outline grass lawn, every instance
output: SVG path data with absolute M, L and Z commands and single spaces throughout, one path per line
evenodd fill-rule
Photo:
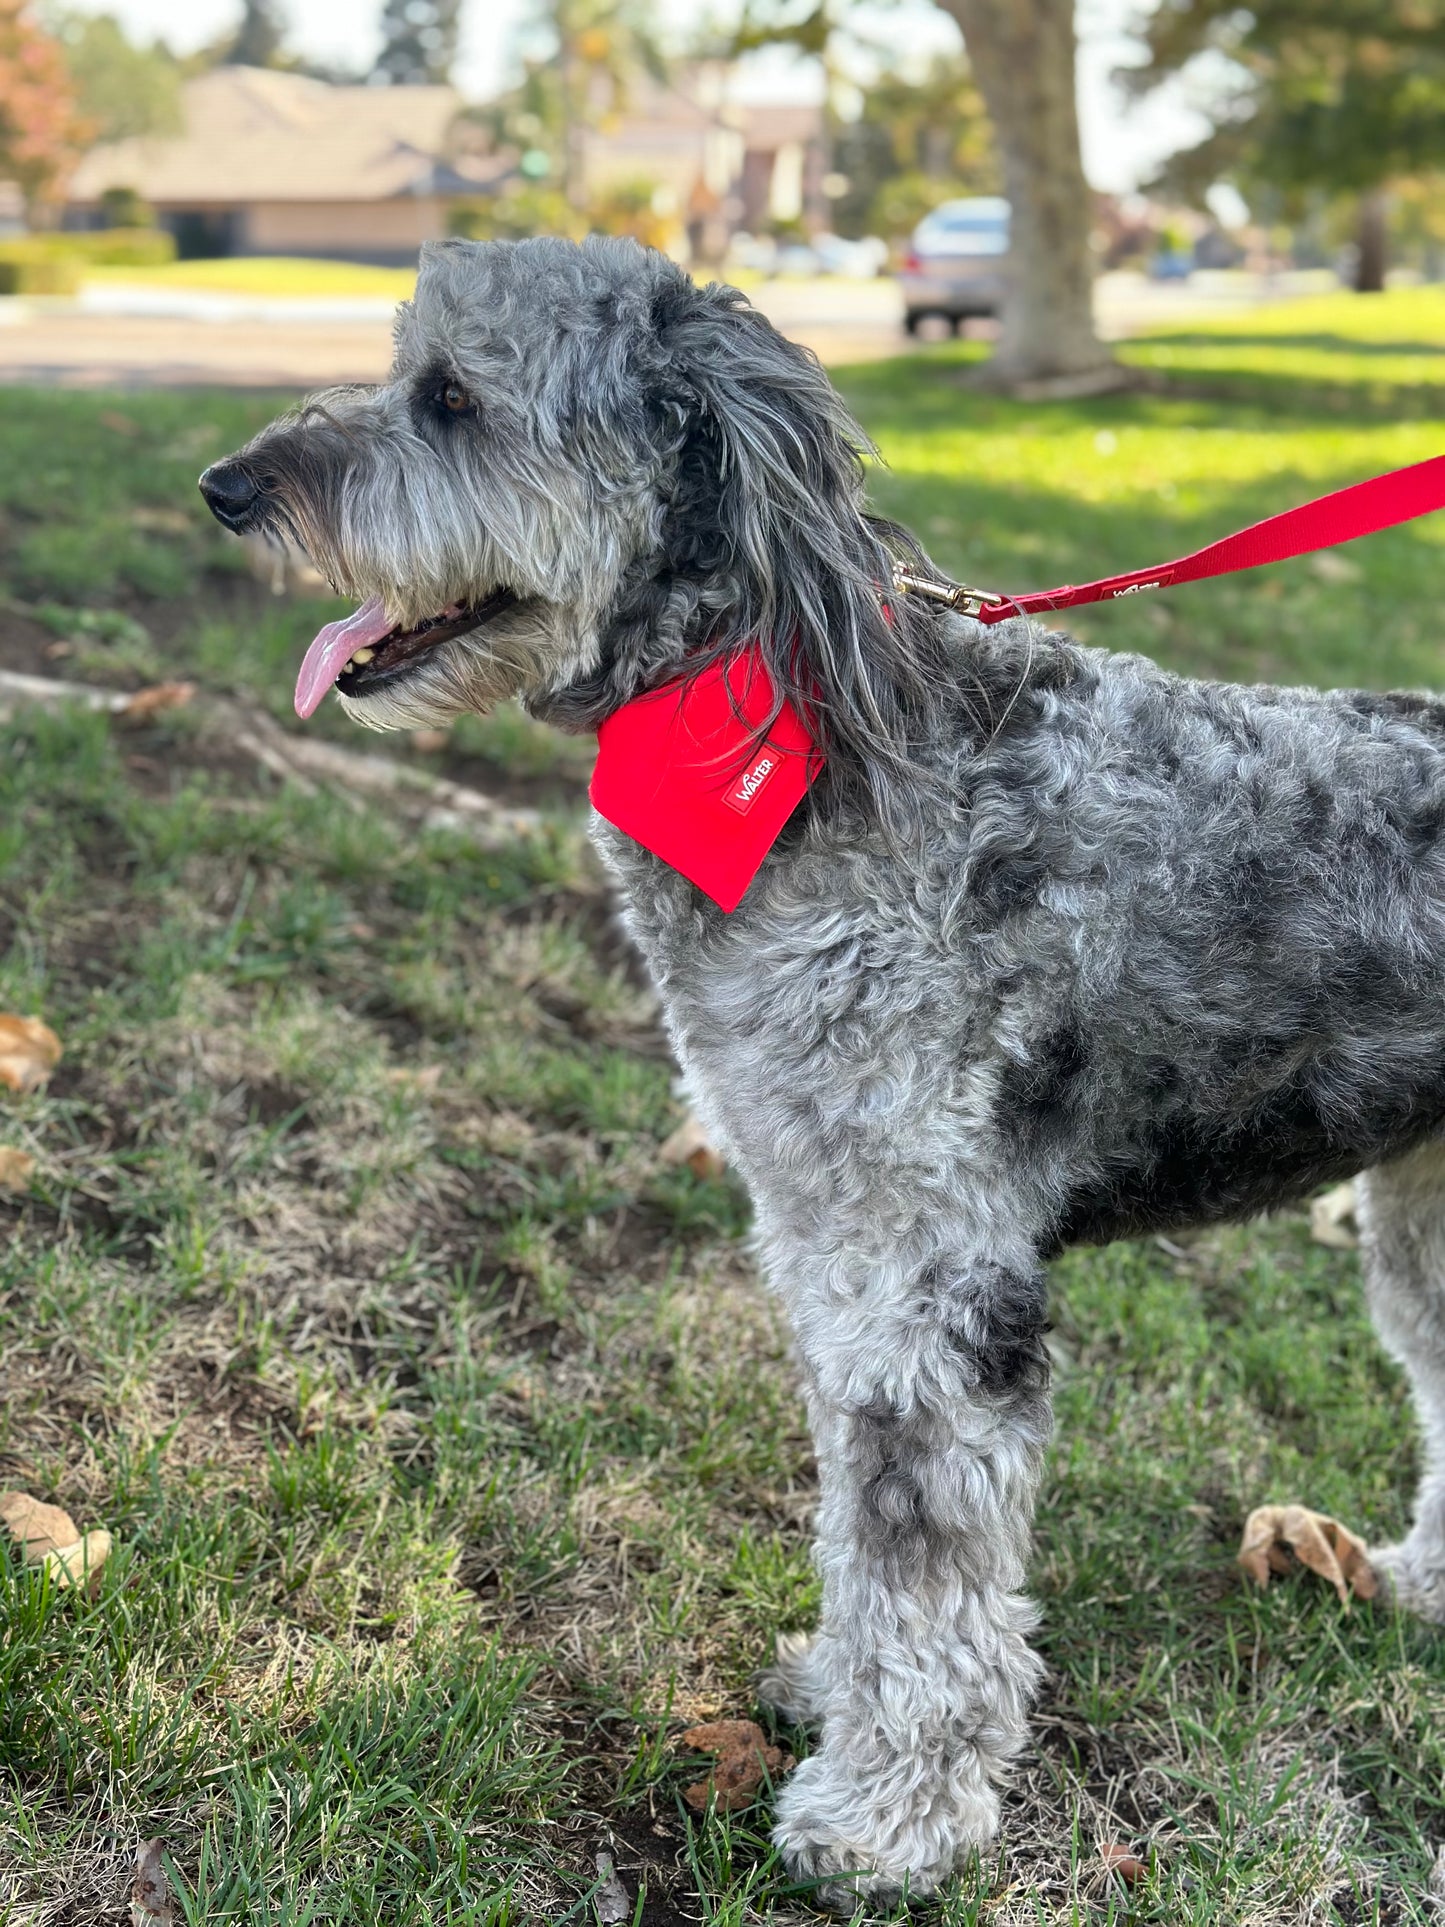
M 259 256 L 177 261 L 154 266 L 131 267 L 87 265 L 85 282 L 101 286 L 120 284 L 158 288 L 180 288 L 274 299 L 382 297 L 398 301 L 409 298 L 415 286 L 415 270 L 320 258 Z M 762 283 L 762 275 L 745 269 L 729 275 L 735 286 L 752 287 Z M 804 277 L 782 276 L 789 283 Z
M 134 267 L 93 265 L 86 268 L 85 282 L 100 285 L 140 285 L 157 288 L 180 288 L 281 299 L 298 298 L 382 297 L 399 301 L 411 297 L 416 277 L 414 268 L 396 269 L 340 260 L 258 256 L 180 260 L 155 266 Z
M 815 1476 L 780 1322 L 752 1273 L 738 1188 L 659 1164 L 678 1113 L 651 997 L 619 940 L 579 826 L 588 754 L 510 715 L 464 727 L 433 767 L 542 807 L 546 828 L 525 843 L 484 849 L 447 821 L 280 785 L 185 708 L 135 722 L 26 708 L 0 730 L 0 1010 L 41 1013 L 67 1046 L 48 1092 L 0 1101 L 0 1140 L 37 1158 L 30 1192 L 0 1198 L 0 1485 L 24 1487 L 117 1538 L 93 1599 L 60 1594 L 0 1554 L 0 1923 L 123 1927 L 137 1840 L 164 1840 L 185 1921 L 357 1927 L 591 1921 L 599 1851 L 619 1867 L 639 1924 L 789 1922 L 811 1917 L 769 1856 L 768 1805 L 698 1818 L 678 1796 L 700 1773 L 673 1737 L 693 1719 L 754 1712 L 749 1682 L 778 1629 L 808 1626 L 817 1606 L 805 1535 Z M 1402 1529 L 1416 1452 L 1401 1382 L 1368 1333 L 1353 1255 L 1311 1244 L 1302 1218 L 1068 1255 L 1053 1272 L 1058 1436 L 1041 1499 L 1034 1570 L 1049 1681 L 1002 1840 L 926 1919 L 950 1923 L 1422 1923 L 1445 1822 L 1445 1635 L 1296 1580 L 1246 1592 L 1232 1562 L 1244 1512 L 1267 1499 L 1301 1499 L 1379 1538 Z M 1168 558 L 1310 494 L 1441 450 L 1445 413 L 1445 295 L 1308 302 L 1130 346 L 1159 392 L 1025 409 L 971 391 L 967 345 L 847 373 L 842 383 L 888 459 L 875 494 L 969 580 L 1022 590 Z M 195 473 L 271 411 L 255 397 L 0 393 L 0 664 L 124 687 L 182 674 L 285 718 L 299 650 L 335 605 L 270 597 L 194 497 Z M 1205 673 L 1387 685 L 1445 683 L 1437 641 L 1445 527 L 1432 521 L 1256 575 L 1079 613 L 1077 633 Z M 1099 1844 L 1134 1842 L 1151 1870 L 1127 1895 L 1102 1872 Z

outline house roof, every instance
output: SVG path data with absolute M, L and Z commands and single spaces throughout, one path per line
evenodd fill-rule
M 72 177 L 68 197 L 74 202 L 95 202 L 107 188 L 130 187 L 152 204 L 201 206 L 273 201 L 373 201 L 420 193 L 468 192 L 498 171 L 496 164 L 443 161 L 448 130 L 461 103 L 453 89 L 433 86 L 335 86 L 297 74 L 239 66 L 217 68 L 188 82 L 183 89 L 184 134 L 133 139 L 98 145 L 84 157 Z

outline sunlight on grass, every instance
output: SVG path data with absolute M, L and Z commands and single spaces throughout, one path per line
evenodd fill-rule
M 409 298 L 415 285 L 415 270 L 344 261 L 298 257 L 237 256 L 216 259 L 184 260 L 144 267 L 88 266 L 85 277 L 87 284 L 179 288 L 273 298 L 381 297 L 399 301 Z
M 1269 303 L 1247 311 L 1188 323 L 1187 333 L 1221 337 L 1268 338 L 1278 341 L 1327 337 L 1338 343 L 1338 352 L 1348 359 L 1364 347 L 1410 343 L 1445 351 L 1445 285 L 1437 284 L 1395 288 L 1384 294 L 1362 297 L 1345 290 Z
M 978 353 L 968 346 L 944 346 L 917 359 L 843 371 L 839 382 L 875 437 L 884 463 L 872 482 L 880 506 L 917 530 L 941 565 L 963 579 L 1002 589 L 1043 588 L 1166 561 L 1310 497 L 1443 452 L 1445 388 L 1408 388 L 1421 405 L 1397 420 L 1376 392 L 1398 395 L 1368 344 L 1445 335 L 1445 292 L 1424 288 L 1366 300 L 1340 295 L 1285 303 L 1190 330 L 1188 348 L 1169 337 L 1128 344 L 1125 358 L 1181 375 L 1182 391 L 1120 395 L 1083 402 L 1022 406 L 978 393 L 968 383 Z M 1436 611 L 1445 521 L 1436 515 L 1337 549 L 1247 574 L 1068 613 L 1065 624 L 1085 642 L 1144 653 L 1180 670 L 1238 678 L 1415 687 L 1445 681 Z M 1313 349 L 1321 374 L 1297 353 L 1292 329 L 1338 330 L 1341 346 Z M 1423 350 L 1407 358 L 1436 384 L 1445 378 L 1445 354 L 1433 362 Z
M 1396 290 L 1373 298 L 1343 292 L 1267 305 L 1239 316 L 1208 318 L 1166 330 L 1154 330 L 1123 347 L 1122 358 L 1135 367 L 1178 380 L 1210 383 L 1221 396 L 1232 391 L 1267 405 L 1290 406 L 1327 414 L 1367 403 L 1377 414 L 1438 410 L 1445 377 L 1445 288 L 1429 286 Z

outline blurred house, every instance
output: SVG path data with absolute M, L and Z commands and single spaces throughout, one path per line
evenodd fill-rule
M 181 255 L 290 254 L 409 264 L 423 241 L 446 234 L 449 201 L 494 192 L 513 167 L 505 157 L 449 157 L 448 134 L 461 103 L 451 88 L 426 86 L 335 86 L 296 74 L 238 66 L 216 68 L 188 82 L 183 91 L 185 132 L 177 136 L 133 139 L 99 145 L 83 158 L 70 183 L 63 224 L 73 229 L 105 226 L 101 197 L 109 190 L 130 189 L 154 210 L 159 224 L 175 234 Z
M 692 256 L 707 261 L 721 258 L 733 233 L 785 226 L 814 231 L 828 226 L 829 210 L 821 189 L 828 163 L 822 104 L 753 104 L 731 97 L 731 70 L 721 62 L 708 62 L 677 70 L 667 84 L 645 76 L 634 84 L 621 111 L 603 114 L 580 134 L 578 149 L 584 191 L 590 197 L 622 185 L 647 184 L 654 189 L 657 212 L 674 215 L 686 229 Z

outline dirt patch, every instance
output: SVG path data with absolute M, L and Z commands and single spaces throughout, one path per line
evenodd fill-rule
M 64 678 L 63 649 L 56 650 L 58 639 L 54 630 L 39 621 L 11 610 L 2 610 L 0 614 L 0 668 L 24 674 Z
M 549 809 L 578 807 L 585 795 L 586 781 L 580 773 L 564 768 L 546 772 L 526 773 L 497 760 L 450 746 L 438 754 L 417 755 L 418 766 L 506 801 L 510 806 Z
M 704 1917 L 702 1897 L 683 1870 L 684 1829 L 681 1822 L 652 1805 L 609 1816 L 607 1824 L 607 1845 L 616 1871 L 634 1905 L 642 1887 L 647 1889 L 637 1919 L 643 1927 L 694 1927 Z

